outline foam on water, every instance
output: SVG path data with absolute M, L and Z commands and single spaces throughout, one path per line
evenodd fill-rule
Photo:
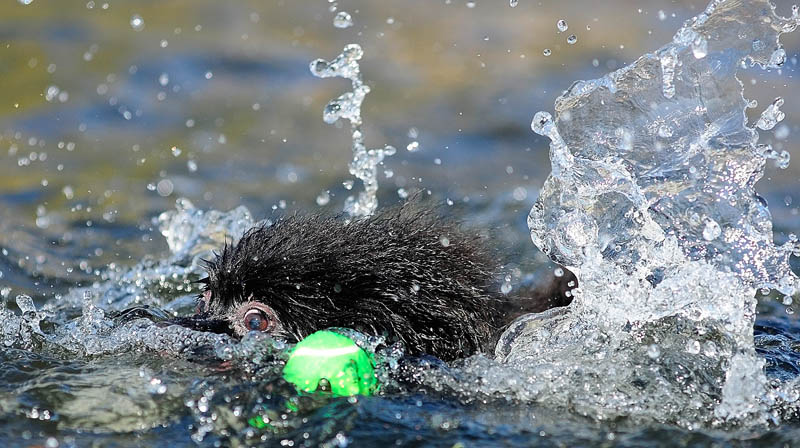
M 580 280 L 573 304 L 564 311 L 524 317 L 513 324 L 502 337 L 495 352 L 501 367 L 481 358 L 468 362 L 466 372 L 496 372 L 484 388 L 564 407 L 602 419 L 623 415 L 649 418 L 692 426 L 705 423 L 764 422 L 777 420 L 776 404 L 786 405 L 786 390 L 769 386 L 752 342 L 757 288 L 770 288 L 790 296 L 798 291 L 798 280 L 787 262 L 797 247 L 796 240 L 777 247 L 772 241 L 772 224 L 767 204 L 754 190 L 768 158 L 781 158 L 759 143 L 757 130 L 746 122 L 745 110 L 752 104 L 744 98 L 737 72 L 748 65 L 777 69 L 786 58 L 778 37 L 797 28 L 800 17 L 780 18 L 768 1 L 714 0 L 702 14 L 686 22 L 669 44 L 600 79 L 577 82 L 555 101 L 556 119 L 544 111 L 534 115 L 532 130 L 550 138 L 552 169 L 527 220 L 533 242 L 551 259 L 573 270 Z M 767 130 L 783 118 L 780 98 L 764 112 L 756 127 Z

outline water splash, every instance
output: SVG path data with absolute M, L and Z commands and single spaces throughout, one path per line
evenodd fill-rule
M 769 412 L 778 401 L 763 372 L 764 361 L 754 353 L 753 336 L 757 287 L 775 289 L 788 296 L 796 293 L 800 284 L 787 263 L 797 244 L 773 245 L 771 217 L 765 201 L 754 192 L 767 158 L 780 158 L 758 143 L 758 132 L 746 122 L 745 109 L 750 105 L 735 74 L 746 64 L 775 69 L 786 59 L 778 37 L 797 28 L 800 17 L 779 18 L 768 1 L 715 0 L 701 14 L 685 23 L 669 44 L 598 80 L 577 82 L 555 102 L 556 120 L 548 112 L 537 112 L 531 124 L 533 131 L 550 138 L 552 171 L 527 219 L 533 242 L 551 259 L 570 268 L 580 279 L 573 304 L 565 311 L 524 317 L 510 326 L 497 345 L 496 357 L 527 379 L 517 390 L 523 396 L 559 406 L 581 407 L 580 412 L 603 419 L 621 415 L 641 416 L 693 426 L 699 423 L 766 422 L 774 418 Z M 778 100 L 766 110 L 755 126 L 768 130 L 784 117 Z
M 184 264 L 188 261 L 191 266 L 197 266 L 200 259 L 209 255 L 211 250 L 218 248 L 228 237 L 235 240 L 256 224 L 246 206 L 240 206 L 228 212 L 223 212 L 215 210 L 206 211 L 197 208 L 188 200 L 182 197 L 176 201 L 176 209 L 161 213 L 155 221 L 161 233 L 165 238 L 170 250 L 171 258 L 182 262 L 177 264 Z
M 599 80 L 577 83 L 555 103 L 559 117 L 554 123 L 548 114 L 534 117 L 534 130 L 551 138 L 553 171 L 528 219 L 533 242 L 556 261 L 580 271 L 595 254 L 629 272 L 643 266 L 652 272 L 659 264 L 641 256 L 660 247 L 666 239 L 674 239 L 689 260 L 704 260 L 727 272 L 733 272 L 748 286 L 776 288 L 785 294 L 794 294 L 798 282 L 787 263 L 792 248 L 773 246 L 770 215 L 765 203 L 753 190 L 763 173 L 764 147 L 757 145 L 758 133 L 745 122 L 744 111 L 749 103 L 743 98 L 741 85 L 735 75 L 742 61 L 770 68 L 771 55 L 781 48 L 777 36 L 795 29 L 799 20 L 778 18 L 768 2 L 714 1 L 704 13 L 684 24 L 672 43 Z M 756 126 L 768 129 L 783 118 L 780 98 L 763 113 Z M 698 59 L 696 42 L 714 36 L 705 44 L 711 52 Z M 708 238 L 708 224 L 721 227 L 722 238 Z M 577 191 L 558 195 L 557 187 L 577 187 Z M 675 59 L 664 67 L 664 59 Z M 757 27 L 747 20 L 759 20 Z
M 367 149 L 362 131 L 361 104 L 371 88 L 363 83 L 358 62 L 363 57 L 363 50 L 356 43 L 345 46 L 341 54 L 331 61 L 318 59 L 310 63 L 310 69 L 313 75 L 320 78 L 339 77 L 351 80 L 353 90 L 343 94 L 326 105 L 323 112 L 323 120 L 330 125 L 342 118 L 349 120 L 351 124 L 353 160 L 349 165 L 349 172 L 363 183 L 364 191 L 359 194 L 357 199 L 350 195 L 345 202 L 344 210 L 352 217 L 365 217 L 371 215 L 377 207 L 377 199 L 376 194 L 378 189 L 377 168 L 386 156 L 391 156 L 397 151 L 394 147 L 387 145 L 382 149 Z
M 143 304 L 163 307 L 172 311 L 191 310 L 198 291 L 198 285 L 193 283 L 203 275 L 203 259 L 209 259 L 226 241 L 234 242 L 248 229 L 257 224 L 246 207 L 240 206 L 228 212 L 199 210 L 187 199 L 180 198 L 176 202 L 176 210 L 162 212 L 153 222 L 167 242 L 170 252 L 169 256 L 157 259 L 147 258 L 132 267 L 113 266 L 101 273 L 99 281 L 87 287 L 74 289 L 51 305 L 55 311 L 83 306 L 84 296 L 88 294 L 95 298 L 95 303 L 107 310 L 119 310 Z
M 159 308 L 174 313 L 192 312 L 199 289 L 195 282 L 204 275 L 202 260 L 212 258 L 215 250 L 219 250 L 226 241 L 234 242 L 248 229 L 256 225 L 247 209 L 242 206 L 228 212 L 198 210 L 187 199 L 178 199 L 175 210 L 162 213 L 155 220 L 170 249 L 170 255 L 160 260 L 146 259 L 129 268 L 113 266 L 101 274 L 100 280 L 89 286 L 70 290 L 67 294 L 47 303 L 38 311 L 31 297 L 21 295 L 16 299 L 19 315 L 6 308 L 4 299 L 0 301 L 0 343 L 7 347 L 30 349 L 45 347 L 49 349 L 86 356 L 119 353 L 135 349 L 144 349 L 181 354 L 200 346 L 213 346 L 231 341 L 227 336 L 200 332 L 177 326 L 159 326 L 156 322 L 171 317 Z M 144 305 L 152 318 L 118 319 L 110 313 Z M 54 329 L 43 332 L 39 322 L 47 322 Z
M 44 314 L 37 313 L 37 309 L 31 297 L 24 295 L 18 295 L 15 301 L 20 311 L 20 316 L 7 309 L 4 300 L 0 300 L 0 321 L 2 324 L 0 327 L 0 341 L 5 348 L 17 348 L 30 349 L 35 347 L 39 338 L 44 335 L 40 327 L 40 322 L 45 318 Z

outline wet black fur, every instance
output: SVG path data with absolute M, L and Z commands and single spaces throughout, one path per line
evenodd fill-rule
M 462 229 L 458 224 L 416 204 L 407 203 L 402 206 L 386 209 L 369 218 L 345 223 L 339 218 L 320 215 L 289 216 L 272 225 L 250 229 L 236 245 L 227 245 L 215 259 L 207 262 L 206 290 L 212 293 L 207 308 L 208 317 L 226 318 L 241 303 L 256 299 L 272 308 L 282 325 L 287 339 L 299 340 L 316 330 L 332 327 L 345 327 L 403 342 L 409 354 L 427 353 L 448 360 L 464 357 L 487 348 L 513 315 L 569 303 L 558 290 L 539 291 L 532 297 L 509 301 L 494 290 L 496 263 L 478 234 Z

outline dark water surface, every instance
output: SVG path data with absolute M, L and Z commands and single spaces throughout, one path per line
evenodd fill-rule
M 43 331 L 81 316 L 80 304 L 61 304 L 79 288 L 116 281 L 112 273 L 146 260 L 166 260 L 170 252 L 152 219 L 184 197 L 201 209 L 229 210 L 244 204 L 256 220 L 298 211 L 341 211 L 351 155 L 348 131 L 322 122 L 323 105 L 350 87 L 342 79 L 316 79 L 307 71 L 310 60 L 335 57 L 346 43 L 359 43 L 366 52 L 360 67 L 371 90 L 362 109 L 369 147 L 392 144 L 400 150 L 381 167 L 379 198 L 383 206 L 401 200 L 398 191 L 421 191 L 456 211 L 468 225 L 490 229 L 515 285 L 549 275 L 553 268 L 530 242 L 525 218 L 549 169 L 546 140 L 529 131 L 533 112 L 552 109 L 552 100 L 575 80 L 596 78 L 669 41 L 681 22 L 703 10 L 705 2 L 652 0 L 604 2 L 522 0 L 512 9 L 506 1 L 420 0 L 338 1 L 338 8 L 352 14 L 355 26 L 337 30 L 326 0 L 244 1 L 111 1 L 34 0 L 30 5 L 8 0 L 0 8 L 0 294 L 10 309 L 19 312 L 13 298 L 24 293 L 54 315 Z M 29 346 L 0 348 L 0 446 L 317 446 L 520 446 L 795 446 L 800 437 L 799 417 L 787 414 L 780 426 L 765 428 L 687 428 L 629 418 L 598 422 L 575 409 L 550 409 L 497 396 L 472 395 L 432 388 L 389 388 L 383 396 L 286 404 L 297 399 L 272 370 L 221 369 L 192 357 L 140 349 L 82 356 L 35 339 Z M 788 57 L 781 74 L 748 72 L 741 80 L 761 106 L 782 95 L 787 118 L 761 139 L 796 156 L 800 132 L 799 32 L 783 38 Z M 767 358 L 767 376 L 787 380 L 800 374 L 800 322 L 774 299 L 764 298 L 756 330 L 757 350 Z M 800 231 L 800 162 L 782 171 L 770 165 L 759 189 L 771 205 L 777 243 Z M 180 280 L 147 281 L 136 301 L 186 313 L 196 292 L 183 289 Z M 260 408 L 286 415 L 285 426 L 272 430 L 249 429 L 246 419 Z M 102 309 L 117 310 L 123 303 L 108 299 Z M 563 17 L 570 29 L 559 34 L 555 23 Z M 779 2 L 779 11 L 788 16 L 790 2 Z M 140 16 L 145 26 L 137 31 L 131 22 Z M 404 149 L 416 139 L 419 151 Z M 316 199 L 327 190 L 329 203 Z M 578 43 L 565 42 L 574 32 Z

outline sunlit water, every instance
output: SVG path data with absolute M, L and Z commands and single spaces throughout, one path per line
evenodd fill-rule
M 552 170 L 527 221 L 534 242 L 544 253 L 578 273 L 581 283 L 569 310 L 522 318 L 506 332 L 495 354 L 477 356 L 449 366 L 435 364 L 415 371 L 412 385 L 395 381 L 401 349 L 393 347 L 379 351 L 382 392 L 378 397 L 345 399 L 299 396 L 278 377 L 287 347 L 280 341 L 254 335 L 238 343 L 222 336 L 157 325 L 171 315 L 192 313 L 203 259 L 259 221 L 245 206 L 222 212 L 199 208 L 184 198 L 151 220 L 152 236 L 167 245 L 167 255 L 142 257 L 134 263 L 90 267 L 79 261 L 65 275 L 45 261 L 28 274 L 34 283 L 44 275 L 76 283 L 44 301 L 4 288 L 7 307 L 0 309 L 0 383 L 1 439 L 9 445 L 157 445 L 386 445 L 400 443 L 447 446 L 509 444 L 577 445 L 603 443 L 637 446 L 644 444 L 707 444 L 745 438 L 766 446 L 791 445 L 800 434 L 797 422 L 800 327 L 788 314 L 798 282 L 789 265 L 796 241 L 775 246 L 770 211 L 753 190 L 768 161 L 786 168 L 788 156 L 758 142 L 758 132 L 777 128 L 785 117 L 778 99 L 748 122 L 738 73 L 753 64 L 775 71 L 788 62 L 777 38 L 795 27 L 797 20 L 775 16 L 765 1 L 716 3 L 680 28 L 673 42 L 598 80 L 576 83 L 556 101 L 555 118 L 541 112 L 534 117 L 534 130 L 550 138 Z M 353 159 L 348 172 L 363 182 L 363 188 L 344 177 L 344 195 L 311 194 L 316 203 L 359 216 L 374 210 L 379 176 L 387 186 L 391 148 L 368 150 L 363 137 L 362 102 L 369 91 L 358 64 L 371 56 L 349 44 L 338 58 L 312 62 L 314 76 L 348 78 L 353 90 L 328 103 L 322 115 L 327 124 L 345 117 L 351 124 Z M 468 222 L 497 224 L 525 216 L 527 190 L 517 186 L 482 204 L 465 206 Z M 327 22 L 346 30 L 359 22 L 348 13 L 330 11 Z M 133 13 L 128 24 L 132 32 L 145 32 L 152 22 Z M 37 211 L 40 233 L 57 224 L 57 215 Z M 521 262 L 510 265 L 508 279 L 541 272 L 541 266 L 520 273 Z M 576 23 L 552 20 L 553 32 L 574 31 Z M 178 184 L 160 179 L 151 186 L 160 195 Z M 762 317 L 756 321 L 756 291 L 778 297 L 761 300 Z M 409 152 L 418 150 L 417 129 L 407 131 Z M 247 422 L 258 414 L 272 427 L 257 429 Z M 45 91 L 46 101 L 59 101 L 59 88 Z M 163 88 L 176 78 L 157 74 L 156 80 Z M 175 147 L 169 157 L 181 157 L 181 149 Z M 214 135 L 220 145 L 228 136 Z M 365 189 L 352 197 L 351 188 Z

